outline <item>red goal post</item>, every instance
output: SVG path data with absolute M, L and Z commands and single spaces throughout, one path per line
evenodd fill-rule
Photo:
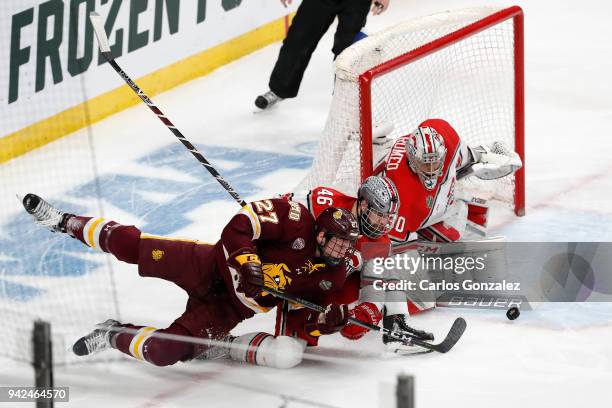
M 333 100 L 323 137 L 311 171 L 301 183 L 300 189 L 312 188 L 316 185 L 331 185 L 353 195 L 359 183 L 373 173 L 375 162 L 385 153 L 372 146 L 372 128 L 381 124 L 392 126 L 391 139 L 407 134 L 426 118 L 435 117 L 446 119 L 456 128 L 460 136 L 470 145 L 503 140 L 524 159 L 524 59 L 523 12 L 519 6 L 504 8 L 481 7 L 441 13 L 401 23 L 356 43 L 341 54 L 336 63 L 336 80 Z M 491 182 L 474 180 L 464 183 L 466 188 L 488 193 L 490 198 L 507 202 L 520 217 L 525 211 L 524 167 L 511 176 Z

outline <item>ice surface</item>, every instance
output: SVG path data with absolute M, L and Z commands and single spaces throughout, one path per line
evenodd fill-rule
M 70 386 L 71 402 L 65 407 L 280 407 L 285 394 L 291 407 L 309 407 L 305 400 L 335 407 L 375 407 L 393 392 L 389 387 L 400 372 L 416 375 L 417 407 L 463 406 L 478 407 L 547 407 L 604 406 L 612 396 L 612 304 L 546 304 L 510 323 L 499 311 L 440 309 L 413 318 L 413 324 L 442 335 L 460 313 L 469 322 L 466 334 L 456 348 L 446 355 L 431 354 L 406 358 L 385 355 L 376 334 L 369 334 L 363 341 L 351 342 L 337 335 L 324 338 L 308 355 L 335 357 L 331 360 L 307 360 L 296 368 L 283 371 L 228 362 L 189 363 L 161 369 L 127 359 L 112 363 L 81 364 L 58 368 L 55 373 L 56 385 Z M 509 211 L 496 213 L 492 230 L 517 241 L 612 241 L 611 171 L 612 83 L 609 78 L 612 67 L 611 3 L 598 0 L 572 1 L 553 2 L 519 1 L 526 13 L 526 86 L 527 216 L 517 220 Z M 215 72 L 153 98 L 159 106 L 248 199 L 289 191 L 306 171 L 326 117 L 331 98 L 333 75 L 331 56 L 332 29 L 319 46 L 306 73 L 299 98 L 284 102 L 272 111 L 253 114 L 253 98 L 264 90 L 280 44 L 269 46 Z M 114 157 L 97 165 L 106 183 L 122 187 L 104 197 L 106 215 L 125 223 L 136 223 L 154 233 L 167 233 L 214 242 L 224 223 L 238 208 L 142 104 L 120 113 L 91 127 L 98 157 Z M 180 289 L 159 280 L 139 278 L 134 267 L 113 262 L 123 321 L 164 327 L 183 311 L 185 296 Z M 476 1 L 422 1 L 392 0 L 388 13 L 369 18 L 368 29 L 374 31 L 401 20 L 443 10 L 483 4 Z M 2 360 L 0 367 L 0 385 L 30 385 L 34 374 L 28 365 Z M 21 194 L 26 188 L 44 195 L 55 194 L 34 178 L 13 184 L 8 176 L 12 162 L 0 166 L 1 182 Z M 61 155 L 63 144 L 88 136 L 83 130 L 19 159 L 24 164 L 45 154 Z M 236 328 L 236 333 L 273 330 L 273 315 L 258 316 Z M 158 190 L 142 181 L 153 174 L 159 180 L 173 180 L 177 189 Z M 69 172 L 62 175 L 68 192 L 87 182 Z M 79 196 L 67 194 L 62 200 L 79 206 Z M 16 215 L 21 211 L 14 196 L 0 198 L 14 204 Z M 141 175 L 143 179 L 126 180 L 121 174 Z M 148 203 L 146 208 L 134 208 L 139 201 Z

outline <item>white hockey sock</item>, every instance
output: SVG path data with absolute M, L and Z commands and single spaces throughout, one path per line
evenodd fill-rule
M 305 348 L 305 342 L 288 336 L 281 336 L 275 337 L 266 333 L 259 332 L 255 333 L 251 333 L 240 336 L 233 340 L 230 352 L 230 356 L 233 360 L 246 362 L 253 364 L 277 368 L 290 368 L 299 364 L 302 360 L 303 353 Z

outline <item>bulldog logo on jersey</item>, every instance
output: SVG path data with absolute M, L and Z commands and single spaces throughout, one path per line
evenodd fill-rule
M 151 254 L 154 261 L 158 261 L 162 259 L 164 255 L 164 251 L 163 250 L 155 249 L 154 251 L 153 249 Z
M 278 290 L 284 290 L 286 286 L 291 284 L 292 279 L 288 275 L 290 271 L 289 267 L 283 263 L 278 264 L 263 264 L 262 269 L 264 276 L 264 285 Z M 265 296 L 268 293 L 264 293 Z
M 305 241 L 302 237 L 295 239 L 295 240 L 292 244 L 291 248 L 294 250 L 300 250 L 304 249 L 305 245 Z

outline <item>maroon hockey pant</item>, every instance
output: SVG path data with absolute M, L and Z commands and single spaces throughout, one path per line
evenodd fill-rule
M 167 328 L 158 330 L 150 327 L 127 324 L 122 326 L 132 330 L 114 335 L 111 342 L 113 346 L 124 353 L 159 366 L 169 365 L 196 357 L 206 348 L 205 346 L 163 338 L 159 334 L 170 334 L 188 336 L 204 339 L 220 340 L 236 325 L 246 317 L 236 309 L 223 281 L 216 263 L 214 246 L 193 241 L 179 240 L 145 235 L 135 226 L 126 226 L 99 218 L 81 217 L 77 216 L 70 219 L 67 224 L 68 233 L 88 246 L 113 254 L 118 260 L 137 265 L 140 276 L 160 278 L 174 283 L 186 291 L 189 296 L 185 312 Z

